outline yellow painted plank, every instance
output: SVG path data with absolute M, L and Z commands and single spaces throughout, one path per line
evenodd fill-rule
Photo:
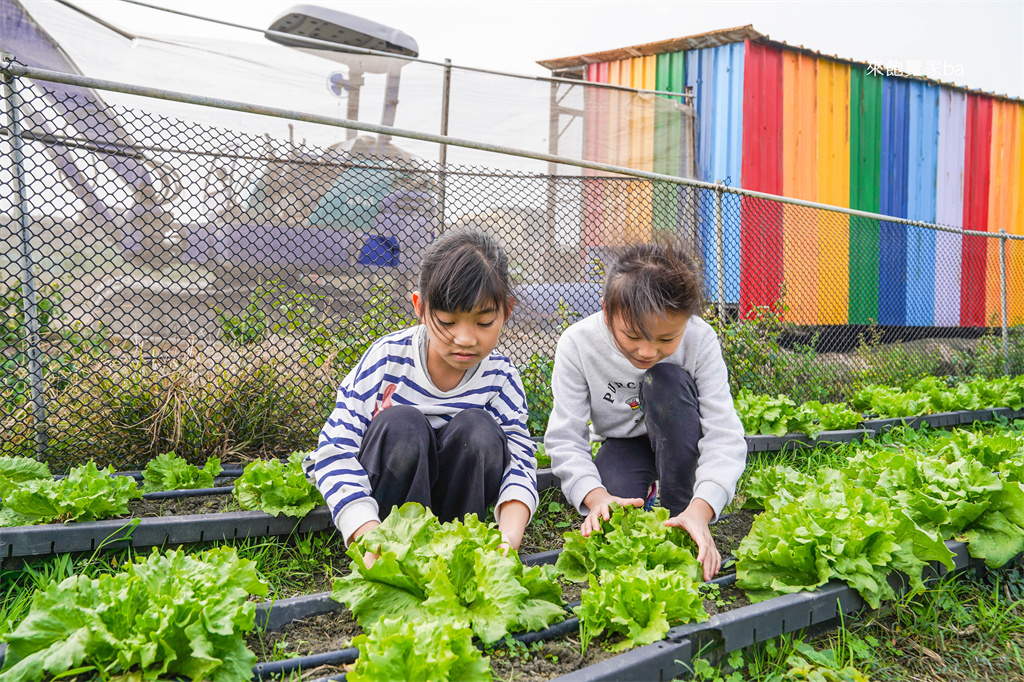
M 783 129 L 782 142 L 783 164 L 783 194 L 789 197 L 813 200 L 817 199 L 817 128 L 816 105 L 817 83 L 815 58 L 797 53 L 783 52 Z M 787 319 L 799 324 L 817 324 L 818 272 L 817 213 L 815 209 L 785 205 L 783 209 L 783 243 L 785 303 L 788 308 Z
M 817 172 L 818 202 L 848 207 L 849 195 L 850 143 L 849 139 L 850 121 L 850 66 L 822 59 L 817 64 Z M 818 245 L 818 324 L 844 324 L 848 323 L 849 297 L 849 218 L 844 214 L 819 210 L 817 217 Z

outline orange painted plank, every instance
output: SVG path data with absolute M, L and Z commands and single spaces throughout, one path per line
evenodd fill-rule
M 817 201 L 838 206 L 848 206 L 850 174 L 850 66 L 820 59 L 817 66 L 817 163 Z M 818 324 L 846 324 L 848 320 L 849 296 L 849 219 L 845 214 L 819 210 L 817 218 L 818 242 Z
M 998 233 L 1001 228 L 1011 233 L 1013 219 L 1012 185 L 1016 139 L 1015 103 L 995 100 L 993 104 L 991 152 L 990 163 L 992 181 L 989 188 L 988 232 Z M 987 247 L 986 304 L 986 320 L 996 327 L 1002 323 L 1002 303 L 1000 261 L 1000 239 L 989 239 Z
M 817 126 L 816 103 L 817 90 L 816 59 L 806 55 L 783 51 L 783 133 L 782 137 L 783 167 L 783 194 L 788 197 L 811 200 L 817 200 Z M 817 210 L 787 205 L 783 207 L 785 305 L 789 308 L 786 319 L 799 324 L 816 324 L 818 320 L 818 269 Z

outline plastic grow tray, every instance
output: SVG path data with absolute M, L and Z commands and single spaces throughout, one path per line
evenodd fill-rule
M 333 526 L 328 507 L 322 506 L 314 509 L 301 520 L 285 516 L 275 517 L 260 511 L 247 511 L 132 519 L 110 519 L 98 521 L 13 527 L 0 529 L 0 563 L 14 558 L 25 559 L 72 552 L 92 552 L 100 548 L 109 549 L 174 545 L 191 543 L 286 535 L 296 532 L 308 532 L 324 530 Z M 184 497 L 193 495 L 197 491 L 177 491 Z
M 787 447 L 813 447 L 823 443 L 844 443 L 873 438 L 875 434 L 873 430 L 866 428 L 847 430 L 823 431 L 814 440 L 805 434 L 797 433 L 789 433 L 784 436 L 766 435 L 749 435 L 744 437 L 747 442 L 748 453 L 781 451 Z

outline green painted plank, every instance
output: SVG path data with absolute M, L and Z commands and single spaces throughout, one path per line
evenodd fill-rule
M 853 67 L 851 71 L 850 142 L 850 208 L 878 213 L 880 208 L 882 90 L 882 76 L 868 74 L 865 69 Z M 849 280 L 849 324 L 871 324 L 878 322 L 879 262 L 879 226 L 877 221 L 850 217 Z
M 653 172 L 671 175 L 679 175 L 680 170 L 682 114 L 666 107 L 655 111 Z M 680 188 L 671 184 L 656 183 L 654 187 L 653 206 L 653 228 L 675 231 L 677 220 L 677 196 Z M 656 64 L 656 90 L 682 92 L 685 81 L 685 52 L 658 54 Z

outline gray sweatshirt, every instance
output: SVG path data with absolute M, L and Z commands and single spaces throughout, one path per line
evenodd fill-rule
M 647 426 L 638 401 L 640 384 L 645 370 L 635 368 L 618 349 L 600 311 L 568 327 L 558 341 L 552 378 L 553 406 L 544 439 L 545 448 L 566 497 L 583 514 L 589 513 L 582 502 L 592 489 L 603 487 L 597 468 L 592 459 L 590 441 L 608 438 L 627 438 L 647 435 Z M 737 482 L 745 467 L 747 449 L 742 425 L 735 411 L 720 345 L 714 330 L 702 319 L 691 315 L 676 353 L 660 361 L 681 366 L 694 378 L 698 389 L 702 437 L 698 444 L 699 454 L 693 497 L 703 499 L 713 508 L 716 518 L 734 495 Z

